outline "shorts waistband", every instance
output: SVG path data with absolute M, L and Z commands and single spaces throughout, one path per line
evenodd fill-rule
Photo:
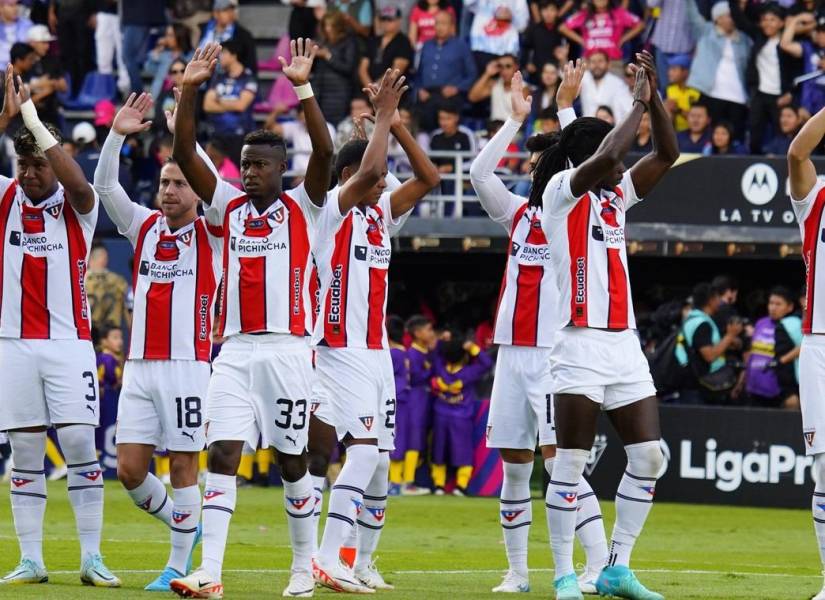
M 301 346 L 309 348 L 308 339 L 306 336 L 297 336 L 289 334 L 273 333 L 265 333 L 259 334 L 236 334 L 229 337 L 224 343 L 223 348 L 230 347 L 234 345 L 276 345 L 300 347 Z

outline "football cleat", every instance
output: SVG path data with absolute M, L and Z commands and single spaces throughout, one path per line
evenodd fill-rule
M 388 490 L 388 496 L 398 496 L 402 495 L 402 488 L 401 484 L 395 483 L 390 483 Z
M 351 570 L 354 566 L 357 555 L 357 548 L 349 546 L 342 546 L 339 551 L 339 560 Z
M 223 586 L 221 582 L 214 579 L 204 569 L 198 569 L 191 574 L 185 577 L 174 579 L 170 582 L 170 589 L 180 597 L 216 600 L 223 598 Z
M 315 560 L 313 563 L 313 576 L 316 583 L 337 592 L 344 592 L 366 594 L 374 593 L 374 590 L 364 585 L 355 578 L 354 574 L 341 563 L 328 567 Z
M 401 488 L 401 496 L 418 496 L 429 495 L 432 493 L 430 489 L 425 487 L 420 487 L 413 484 L 407 484 Z
M 363 584 L 372 589 L 377 590 L 390 590 L 394 589 L 394 586 L 386 582 L 376 567 L 374 560 L 365 567 L 357 568 L 354 573 L 356 578 Z
M 578 578 L 579 587 L 582 594 L 589 595 L 598 595 L 598 592 L 596 588 L 596 581 L 601 571 L 599 570 L 586 569 Z
M 33 584 L 45 583 L 48 582 L 48 574 L 45 567 L 39 565 L 30 559 L 24 557 L 15 569 L 9 573 L 0 580 L 0 585 Z
M 664 600 L 664 596 L 646 589 L 638 580 L 631 570 L 625 566 L 611 566 L 603 569 L 596 582 L 596 587 L 599 594 L 605 596 L 614 596 L 631 600 Z
M 490 590 L 494 593 L 525 593 L 530 591 L 529 581 L 527 575 L 510 570 L 506 574 L 500 584 Z
M 582 594 L 579 588 L 578 581 L 575 572 L 556 579 L 554 583 L 556 594 L 556 600 L 583 600 Z
M 313 597 L 315 586 L 315 581 L 312 574 L 302 571 L 292 571 L 289 583 L 283 593 L 283 597 Z
M 452 492 L 452 495 L 455 496 L 459 497 L 463 497 L 467 496 L 467 492 L 466 488 L 455 487 Z
M 434 495 L 439 496 L 444 496 L 446 493 L 443 487 L 436 487 L 434 492 L 433 493 Z
M 152 592 L 167 592 L 171 591 L 170 584 L 171 580 L 174 579 L 183 577 L 183 574 L 172 568 L 167 566 L 155 580 L 145 586 L 144 590 Z
M 121 586 L 121 582 L 104 564 L 102 558 L 99 554 L 89 556 L 85 559 L 81 568 L 80 579 L 83 584 L 98 587 L 111 587 L 113 588 Z

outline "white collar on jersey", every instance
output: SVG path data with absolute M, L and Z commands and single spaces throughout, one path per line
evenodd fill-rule
M 47 210 L 55 206 L 62 204 L 64 200 L 64 189 L 62 185 L 58 183 L 58 187 L 54 194 L 48 198 L 36 204 L 31 199 L 27 197 L 23 190 L 21 185 L 18 183 L 15 196 L 18 203 L 22 205 L 23 204 L 43 210 Z

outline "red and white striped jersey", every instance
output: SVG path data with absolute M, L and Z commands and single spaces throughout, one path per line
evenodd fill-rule
M 172 233 L 162 213 L 137 206 L 131 228 L 124 234 L 134 247 L 133 281 L 134 299 L 133 318 L 128 359 L 134 360 L 185 360 L 210 361 L 213 307 L 221 272 L 223 243 L 222 231 L 218 228 L 208 225 L 203 216 Z
M 792 206 L 797 218 L 800 228 L 803 245 L 803 257 L 806 269 L 806 309 L 803 316 L 802 327 L 803 334 L 825 334 L 825 267 L 817 271 L 819 261 L 825 261 L 825 223 L 822 218 L 825 214 L 825 182 L 819 179 L 806 197 L 800 201 L 792 200 Z
M 224 181 L 218 180 L 214 196 L 206 212 L 208 223 L 223 228 L 223 279 L 221 292 L 220 335 L 229 336 L 240 333 L 257 333 L 266 332 L 306 336 L 311 330 L 310 279 L 313 224 L 320 211 L 311 201 L 302 185 L 284 193 L 262 213 L 258 212 L 245 194 Z
M 391 237 L 399 232 L 409 216 L 409 212 L 396 219 L 392 218 L 390 198 L 392 192 L 382 194 L 377 204 L 363 210 L 355 207 L 342 217 L 339 210 L 338 193 L 341 188 L 337 187 L 329 192 L 317 226 L 317 241 L 314 251 L 321 286 L 320 295 L 320 313 L 314 329 L 312 344 L 337 348 L 346 348 L 389 349 L 385 323 L 388 286 L 388 271 L 392 254 Z
M 558 323 L 557 299 L 558 295 L 548 240 L 543 230 L 540 207 L 532 207 L 524 200 L 515 211 L 510 222 L 502 223 L 510 232 L 507 262 L 500 292 L 494 332 L 494 343 L 508 345 L 535 347 L 551 347 Z
M 88 214 L 78 214 L 65 199 L 63 188 L 60 184 L 54 195 L 35 206 L 25 195 L 17 182 L 0 176 L 0 253 L 0 281 L 0 337 L 26 339 L 91 339 L 90 316 L 84 282 L 89 252 L 96 223 L 99 204 L 95 193 L 95 206 Z
M 575 169 L 569 169 L 556 174 L 546 186 L 543 197 L 543 213 L 544 229 L 550 237 L 551 258 L 556 269 L 556 280 L 559 293 L 558 308 L 561 323 L 575 326 L 619 330 L 636 328 L 635 317 L 632 302 L 625 239 L 625 227 L 626 211 L 641 200 L 636 195 L 629 170 L 625 172 L 620 183 L 612 190 L 601 190 L 598 195 L 590 191 L 578 198 L 573 196 L 570 186 L 570 178 Z

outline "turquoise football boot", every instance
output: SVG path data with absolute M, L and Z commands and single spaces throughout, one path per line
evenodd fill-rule
M 664 600 L 664 596 L 658 593 L 650 591 L 641 584 L 631 570 L 625 566 L 611 566 L 603 569 L 596 582 L 596 588 L 599 594 L 603 596 L 613 596 L 630 600 Z
M 554 585 L 556 592 L 556 600 L 583 600 L 583 596 L 580 590 L 576 574 L 572 573 L 561 577 L 554 581 Z

